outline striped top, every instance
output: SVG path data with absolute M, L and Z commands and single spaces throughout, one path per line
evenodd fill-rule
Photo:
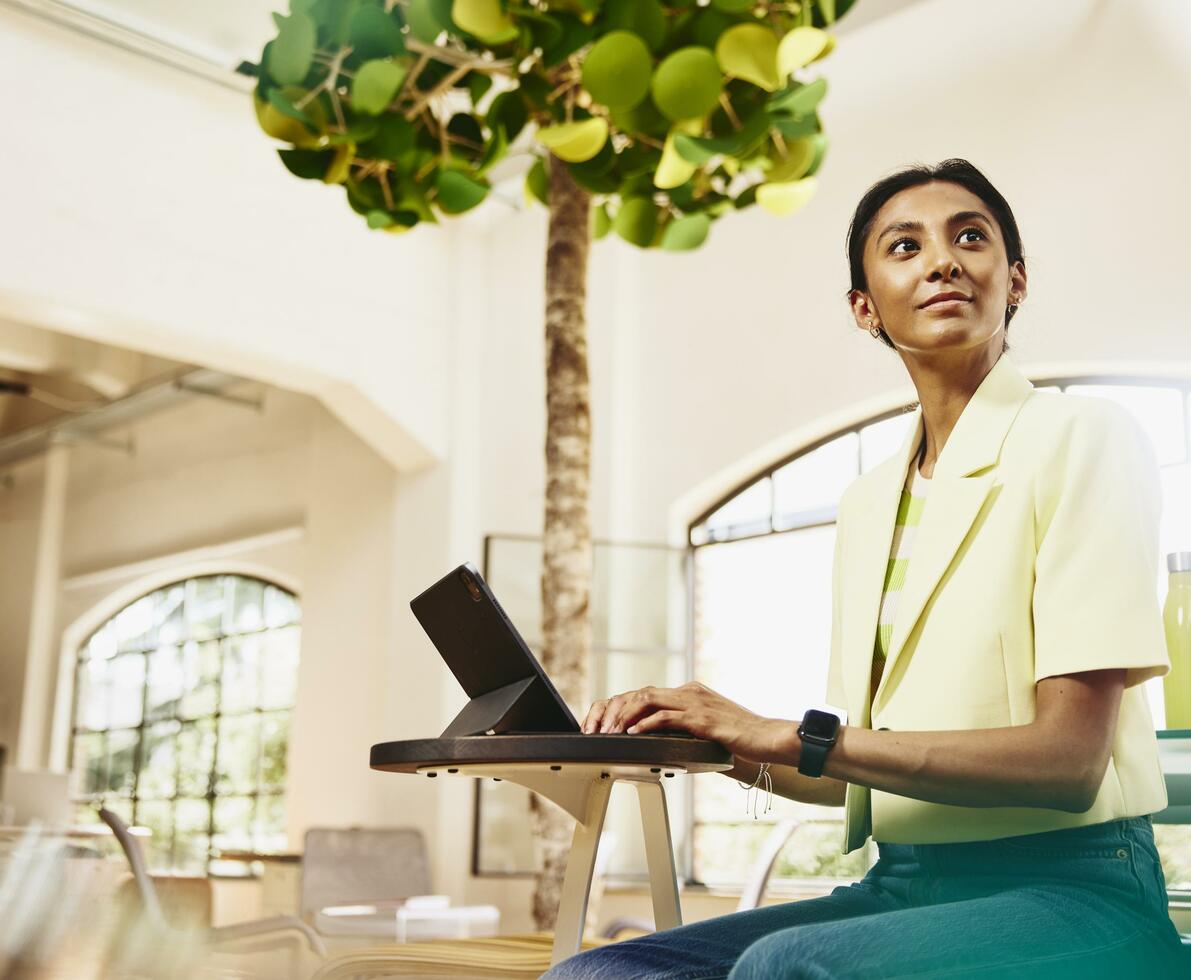
M 897 513 L 882 595 L 873 660 L 870 693 L 870 702 L 877 689 L 889 650 L 900 593 L 903 587 L 915 536 L 916 527 L 920 521 L 932 481 L 920 474 L 919 465 L 925 449 L 925 440 L 910 466 Z

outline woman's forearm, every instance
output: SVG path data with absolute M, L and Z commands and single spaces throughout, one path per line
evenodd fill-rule
M 889 793 L 930 802 L 973 807 L 1012 806 L 1043 807 L 1081 813 L 1089 808 L 1088 775 L 1058 752 L 1045 752 L 1049 735 L 1033 724 L 982 730 L 903 732 L 841 726 L 836 745 L 829 751 L 821 780 L 793 774 L 807 783 L 855 783 Z M 801 746 L 793 723 L 778 756 L 796 761 Z M 1051 758 L 1054 765 L 1039 761 Z
M 773 792 L 787 799 L 825 806 L 843 806 L 845 801 L 846 783 L 826 775 L 819 778 L 802 775 L 795 766 L 771 764 L 769 770 L 773 783 Z M 751 785 L 756 778 L 759 767 L 758 763 L 735 760 L 735 766 L 723 774 Z

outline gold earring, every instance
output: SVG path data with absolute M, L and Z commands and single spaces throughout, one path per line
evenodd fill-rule
M 880 335 L 880 327 L 873 327 L 873 322 L 870 316 L 867 320 L 870 327 L 869 332 L 874 338 L 878 338 Z

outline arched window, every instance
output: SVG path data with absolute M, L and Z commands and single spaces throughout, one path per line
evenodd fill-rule
M 259 578 L 225 574 L 196 577 L 171 584 L 138 598 L 98 628 L 78 650 L 71 747 L 72 794 L 83 822 L 95 822 L 95 808 L 105 805 L 129 822 L 151 828 L 150 863 L 155 870 L 205 872 L 213 849 L 278 850 L 286 846 L 284 804 L 286 753 L 299 656 L 300 612 L 295 595 Z
M 895 453 L 908 432 L 913 404 L 843 430 L 765 468 L 716 504 L 690 526 L 689 539 L 693 554 L 694 676 L 764 716 L 795 718 L 824 699 L 830 634 L 832 559 L 838 501 L 847 485 Z M 796 804 L 776 797 L 772 811 L 756 821 L 745 813 L 744 793 L 725 780 L 695 781 L 692 872 L 696 880 L 721 883 L 739 879 L 772 821 L 795 816 L 806 821 L 778 864 L 777 875 L 851 877 L 864 872 L 862 852 L 839 855 L 841 810 Z M 1082 376 L 1035 381 L 1035 388 L 1091 395 L 1116 401 L 1136 416 L 1154 443 L 1161 469 L 1164 503 L 1160 540 L 1162 561 L 1154 573 L 1160 597 L 1166 592 L 1165 553 L 1191 549 L 1191 381 Z M 1161 680 L 1151 680 L 1146 687 L 1156 725 L 1164 720 Z M 1191 860 L 1178 876 L 1191 877 Z

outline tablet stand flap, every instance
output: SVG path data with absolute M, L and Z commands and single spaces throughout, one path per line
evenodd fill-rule
M 527 699 L 536 678 L 526 677 L 472 699 L 442 733 L 441 738 L 451 738 L 481 735 L 491 730 L 498 731 L 505 725 L 523 700 Z

